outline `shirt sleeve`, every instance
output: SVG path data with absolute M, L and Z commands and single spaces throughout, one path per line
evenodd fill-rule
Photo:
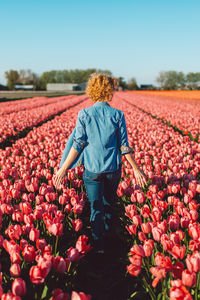
M 79 152 L 81 152 L 84 147 L 86 143 L 86 132 L 85 128 L 84 119 L 83 110 L 79 111 L 77 120 L 76 124 L 76 128 L 75 135 L 73 141 L 73 145 L 72 143 L 73 148 Z
M 74 129 L 70 136 L 69 137 L 65 146 L 64 152 L 63 152 L 61 160 L 60 165 L 59 167 L 61 168 L 66 159 L 71 148 L 72 147 L 75 134 L 75 127 Z
M 119 122 L 119 143 L 120 151 L 121 155 L 123 155 L 134 152 L 133 149 L 129 147 L 127 131 L 125 119 L 124 115 L 122 112 L 122 116 Z

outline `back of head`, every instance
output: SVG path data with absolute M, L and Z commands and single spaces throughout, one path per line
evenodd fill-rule
M 106 101 L 104 102 L 111 101 L 115 88 L 117 85 L 117 79 L 111 76 L 105 74 L 99 73 L 94 73 L 90 75 L 86 89 L 86 94 L 91 98 L 93 102 L 102 101 Z

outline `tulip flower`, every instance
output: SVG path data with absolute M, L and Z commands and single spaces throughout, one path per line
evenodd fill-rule
M 13 264 L 12 264 L 9 270 L 10 270 L 10 275 L 13 277 L 19 277 L 21 272 L 21 269 L 19 264 L 15 263 Z
M 187 269 L 183 271 L 182 274 L 182 279 L 183 285 L 185 285 L 189 287 L 193 287 L 191 286 L 195 285 L 196 281 L 196 274 L 194 272 L 190 273 Z
M 71 298 L 71 300 L 91 300 L 91 295 L 86 295 L 86 294 L 82 292 L 78 293 L 74 291 L 72 291 Z
M 64 293 L 61 289 L 55 289 L 53 292 L 53 294 L 51 298 L 51 300 L 67 300 L 69 299 L 69 295 L 68 293 Z
M 29 274 L 31 282 L 35 284 L 40 284 L 44 282 L 45 278 L 45 276 L 44 278 L 42 272 L 41 268 L 40 268 L 37 266 L 32 266 L 30 269 Z
M 127 265 L 127 271 L 128 271 L 130 275 L 135 276 L 137 277 L 140 273 L 141 272 L 141 268 L 132 264 L 131 263 L 128 267 Z
M 20 278 L 17 278 L 13 281 L 12 286 L 12 293 L 17 296 L 22 296 L 26 294 L 26 286 L 25 281 Z

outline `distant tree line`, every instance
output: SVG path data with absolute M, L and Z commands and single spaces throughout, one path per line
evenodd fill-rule
M 165 90 L 169 90 L 186 89 L 192 90 L 199 89 L 200 87 L 200 72 L 195 72 L 197 73 L 191 72 L 184 74 L 183 72 L 171 71 L 161 71 L 156 79 L 156 80 L 160 85 L 161 88 Z
M 16 70 L 10 70 L 5 72 L 5 76 L 7 81 L 7 85 L 9 89 L 13 90 L 16 85 L 34 85 L 35 89 L 40 90 L 45 90 L 47 83 L 78 83 L 87 82 L 90 75 L 94 72 L 107 74 L 112 76 L 112 72 L 108 70 L 104 70 L 93 68 L 89 69 L 83 70 L 78 69 L 72 70 L 54 70 L 43 72 L 40 76 L 30 70 L 31 69 L 18 71 Z M 122 76 L 118 78 L 119 86 L 122 90 L 128 89 L 132 90 L 133 89 L 138 89 L 138 87 L 135 78 L 131 78 L 127 83 Z
M 16 71 L 18 70 L 10 70 L 5 72 L 5 76 L 7 80 L 7 85 L 10 90 L 14 89 L 15 85 L 19 84 L 26 85 L 33 85 L 36 90 L 45 90 L 47 83 L 78 83 L 87 82 L 90 75 L 95 72 L 99 72 L 107 74 L 112 76 L 112 72 L 108 70 L 104 70 L 93 68 L 82 70 L 78 69 L 70 70 L 54 70 L 43 72 L 40 76 L 30 70 L 31 69 Z M 176 90 L 177 89 L 200 89 L 200 72 L 190 72 L 186 74 L 182 72 L 172 71 L 161 71 L 157 77 L 156 82 L 161 86 L 159 87 L 151 86 L 151 89 Z M 123 77 L 118 77 L 118 85 L 119 89 L 124 90 L 138 90 L 139 88 L 135 78 L 133 77 L 126 82 Z

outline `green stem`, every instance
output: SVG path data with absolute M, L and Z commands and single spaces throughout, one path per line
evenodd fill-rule
M 67 272 L 69 273 L 71 265 L 72 264 L 71 261 L 70 261 Z
M 162 288 L 162 299 L 165 300 L 166 300 L 166 292 L 164 283 L 164 279 L 161 280 Z
M 198 300 L 198 294 L 199 286 L 200 276 L 200 272 L 198 272 L 196 285 L 195 292 L 195 300 Z
M 145 277 L 143 277 L 143 281 L 147 292 L 148 290 L 150 294 L 152 300 L 156 300 L 157 299 L 155 294 L 151 288 L 150 284 L 148 284 Z
M 58 236 L 56 236 L 55 250 L 54 255 L 55 256 L 56 256 L 57 248 L 58 240 Z

